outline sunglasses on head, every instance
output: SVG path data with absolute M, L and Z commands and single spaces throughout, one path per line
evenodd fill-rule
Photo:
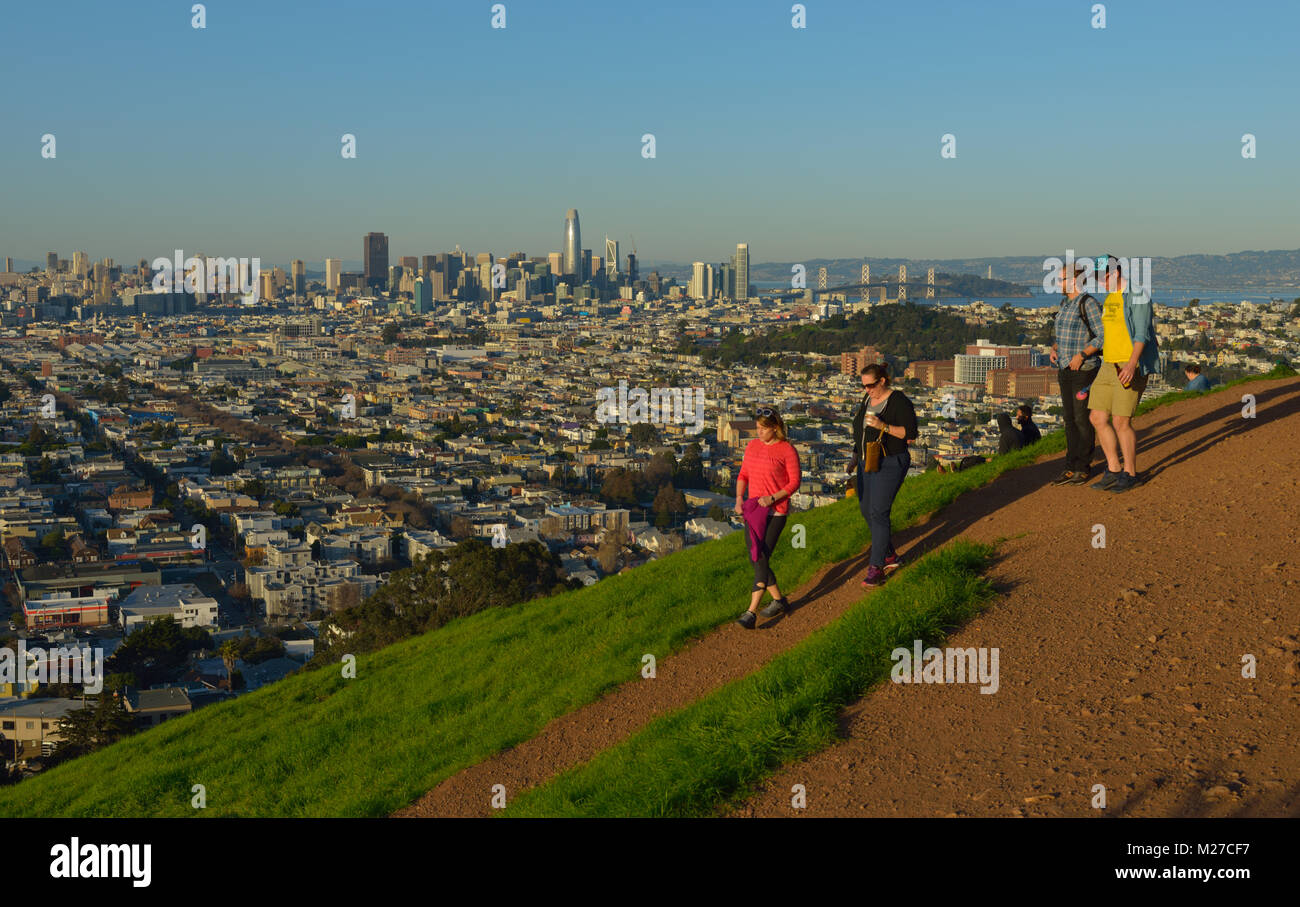
M 763 408 L 756 410 L 756 415 L 762 417 L 772 417 L 775 415 L 775 411 L 770 408 Z

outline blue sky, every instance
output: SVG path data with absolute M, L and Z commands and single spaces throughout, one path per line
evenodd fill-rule
M 1298 4 L 1127 1 L 1106 3 L 1107 29 L 1091 28 L 1091 2 L 807 2 L 807 29 L 791 28 L 791 2 L 506 0 L 507 28 L 491 29 L 491 2 L 208 2 L 206 30 L 191 29 L 190 1 L 5 3 L 0 83 L 6 86 L 0 144 L 0 255 L 41 260 L 48 249 L 132 262 L 181 249 L 278 261 L 360 257 L 362 234 L 387 232 L 392 257 L 448 250 L 558 252 L 565 209 L 579 208 L 585 245 L 601 255 L 606 232 L 648 260 L 723 260 L 745 240 L 755 261 L 862 256 L 937 258 L 1035 254 L 1104 247 L 1154 255 L 1300 247 L 1300 127 L 1296 113 Z M 339 156 L 343 133 L 357 136 L 356 160 Z M 1258 158 L 1241 158 L 1241 135 L 1257 136 Z M 939 157 L 944 133 L 956 135 L 956 159 Z M 56 135 L 57 159 L 39 155 L 44 133 Z M 641 157 L 641 135 L 655 134 L 657 157 Z

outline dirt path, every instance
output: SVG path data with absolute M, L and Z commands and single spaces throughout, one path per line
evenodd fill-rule
M 975 748 L 977 740 L 1006 747 L 1030 715 L 1061 719 L 1088 707 L 1093 725 L 1110 705 L 1074 706 L 1072 697 L 1090 702 L 1103 691 L 1089 689 L 1084 676 L 1060 675 L 1060 666 L 1034 661 L 1035 669 L 1053 670 L 1057 688 L 1022 678 L 1024 657 L 1051 653 L 1076 664 L 1081 652 L 1060 650 L 1064 641 L 1089 638 L 1089 632 L 1116 635 L 1110 624 L 1124 615 L 1122 640 L 1094 651 L 1111 666 L 1114 645 L 1123 649 L 1126 661 L 1147 666 L 1128 679 L 1089 667 L 1099 685 L 1143 692 L 1158 679 L 1150 652 L 1136 660 L 1128 632 L 1158 639 L 1148 646 L 1171 668 L 1188 668 L 1192 657 L 1174 643 L 1221 649 L 1229 641 L 1204 639 L 1172 616 L 1150 616 L 1152 602 L 1168 582 L 1175 597 L 1204 605 L 1221 597 L 1226 604 L 1210 616 L 1235 615 L 1244 594 L 1261 614 L 1269 608 L 1259 596 L 1271 587 L 1227 579 L 1239 573 L 1259 579 L 1256 561 L 1278 563 L 1273 599 L 1281 600 L 1281 582 L 1295 581 L 1294 525 L 1263 514 L 1300 498 L 1294 449 L 1300 419 L 1280 420 L 1300 412 L 1300 381 L 1250 385 L 1259 402 L 1258 419 L 1241 420 L 1239 396 L 1219 395 L 1173 404 L 1137 421 L 1144 438 L 1138 466 L 1153 482 L 1122 495 L 1103 495 L 1087 488 L 1043 486 L 1060 468 L 1061 454 L 1006 475 L 962 497 L 922 525 L 896 535 L 898 551 L 911 559 L 960 535 L 989 540 L 1028 531 L 1030 536 L 1009 543 L 993 578 L 1008 590 L 992 611 L 953 639 L 952 645 L 986 645 L 965 640 L 985 637 L 1002 650 L 1002 687 L 996 695 L 980 695 L 976 687 L 900 686 L 878 691 L 863 703 L 890 696 L 914 718 L 922 706 L 935 709 L 955 697 L 976 695 L 965 729 L 955 716 L 935 712 L 937 726 L 956 725 L 972 738 L 961 749 Z M 652 721 L 753 670 L 839 615 L 863 593 L 858 583 L 866 568 L 866 553 L 823 569 L 791 597 L 794 613 L 749 633 L 730 623 L 659 663 L 656 680 L 627 683 L 598 701 L 552 721 L 535 737 L 449 778 L 394 816 L 488 816 L 492 786 L 503 783 L 510 797 L 588 759 Z M 854 739 L 834 749 L 824 765 L 816 758 L 793 768 L 808 788 L 808 808 L 798 814 L 840 815 L 976 813 L 972 807 L 920 807 L 915 795 L 887 797 L 901 809 L 883 808 L 852 784 L 866 755 L 845 756 Z M 1264 698 L 1265 677 L 1281 656 L 1265 655 L 1258 626 L 1223 620 L 1245 633 L 1236 656 L 1224 651 L 1214 660 L 1230 676 L 1241 652 L 1258 651 L 1261 678 L 1238 692 L 1238 707 L 1278 708 L 1282 700 Z M 953 735 L 935 735 L 936 724 L 891 720 L 882 713 L 877 724 L 848 721 L 846 730 L 890 728 L 891 744 L 902 745 L 900 724 L 916 732 L 902 764 L 919 772 L 918 745 L 944 751 L 941 762 L 956 758 L 940 745 Z M 785 774 L 741 809 L 742 814 L 791 814 Z M 1285 530 L 1281 547 L 1292 553 L 1266 556 L 1258 545 L 1239 551 L 1232 538 L 1253 538 L 1259 517 Z M 993 789 L 1019 791 L 1001 778 L 1027 756 L 1006 760 L 1006 750 L 996 750 L 997 768 L 970 769 L 970 777 Z M 1192 512 L 1162 512 L 1172 486 L 1180 490 L 1172 499 L 1220 522 L 1193 544 Z M 1284 613 L 1279 602 L 1265 631 L 1280 638 L 1300 631 L 1296 608 Z M 1219 592 L 1203 601 L 1204 582 L 1185 574 L 1188 569 L 1221 577 Z M 1092 549 L 1091 525 L 1106 523 L 1108 548 Z M 931 770 L 916 779 L 934 794 L 945 773 Z M 1117 788 L 1153 777 L 1146 773 L 1110 787 L 1112 811 L 1120 799 Z M 1026 692 L 1041 699 L 1036 711 L 1010 701 Z M 1147 594 L 1123 602 L 1118 592 L 1147 583 Z M 1141 574 L 1131 581 L 1107 578 L 1106 573 L 1132 569 Z M 1258 507 L 1251 509 L 1237 484 L 1255 489 Z M 1214 493 L 1183 496 L 1181 490 L 1206 484 Z M 1237 457 L 1269 468 L 1259 476 Z M 1296 778 L 1293 765 L 1268 777 Z M 1136 531 L 1150 542 L 1138 548 L 1129 541 Z M 1209 475 L 1212 466 L 1235 463 L 1231 470 Z M 1223 511 L 1224 492 L 1239 504 Z M 976 804 L 1001 801 L 986 791 Z M 1083 624 L 1064 620 L 1072 608 Z M 1087 590 L 1073 596 L 1047 590 Z M 1095 775 L 1096 758 L 1084 760 Z M 1293 712 L 1296 691 L 1287 687 Z M 897 696 L 923 694 L 905 703 Z M 872 757 L 883 769 L 890 759 Z M 1212 444 L 1216 453 L 1198 458 Z M 1154 708 L 1156 696 L 1141 702 Z
M 782 771 L 731 814 L 749 816 L 1300 816 L 1300 470 L 1300 383 L 1288 381 L 1246 386 L 1259 400 L 1256 420 L 1241 419 L 1240 396 L 1219 395 L 1158 410 L 1138 425 L 1145 436 L 1138 463 L 1154 480 L 1120 496 L 1072 488 L 1043 488 L 1006 504 L 996 515 L 960 527 L 973 540 L 1029 533 L 1006 544 L 992 577 L 1005 591 L 992 608 L 949 639 L 948 646 L 999 647 L 1000 688 L 990 695 L 969 684 L 884 684 L 848 709 L 842 718 L 847 741 Z M 1242 655 L 1258 659 L 1257 679 L 1242 678 Z M 794 784 L 806 785 L 806 809 L 791 808 Z M 1106 548 L 1091 547 L 1094 524 L 1106 526 Z M 1097 783 L 1106 787 L 1106 810 L 1091 805 Z M 930 536 L 949 536 L 953 528 L 938 520 Z

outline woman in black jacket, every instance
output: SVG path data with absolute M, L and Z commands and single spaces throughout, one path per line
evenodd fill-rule
M 866 392 L 853 420 L 854 458 L 849 470 L 856 473 L 856 486 L 860 509 L 869 526 L 871 537 L 871 555 L 867 575 L 862 584 L 867 587 L 880 586 L 887 572 L 901 566 L 901 561 L 892 547 L 890 517 L 892 504 L 911 465 L 908 443 L 919 435 L 913 403 L 901 392 L 891 388 L 887 364 L 879 363 L 866 365 L 861 372 L 861 379 Z M 864 451 L 867 443 L 879 440 L 884 446 L 879 471 L 868 473 L 863 469 Z

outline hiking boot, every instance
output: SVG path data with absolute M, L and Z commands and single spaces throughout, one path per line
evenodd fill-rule
M 882 570 L 886 573 L 888 573 L 901 567 L 903 564 L 901 557 L 894 553 L 892 553 L 886 557 Z
M 789 612 L 789 604 L 787 599 L 783 597 L 780 599 L 775 599 L 765 608 L 759 612 L 760 616 L 767 618 L 773 618 Z
M 740 617 L 737 622 L 745 629 L 752 629 L 755 627 L 757 618 L 756 615 L 753 611 L 746 610 Z
M 883 584 L 885 578 L 885 574 L 882 568 L 873 565 L 868 568 L 866 576 L 862 582 L 862 586 L 868 588 L 874 588 Z
M 1073 477 L 1063 484 L 1076 485 L 1084 485 L 1088 483 L 1091 477 L 1087 470 L 1083 470 L 1075 473 Z
M 1116 493 L 1120 493 L 1135 487 L 1138 483 L 1136 476 L 1123 472 L 1107 490 Z
M 1064 470 L 1055 478 L 1049 483 L 1052 485 L 1062 485 L 1073 482 L 1078 474 L 1070 470 Z
M 1112 472 L 1107 469 L 1100 480 L 1089 487 L 1098 490 L 1108 490 L 1118 481 L 1120 476 L 1124 474 L 1122 471 L 1118 472 Z

